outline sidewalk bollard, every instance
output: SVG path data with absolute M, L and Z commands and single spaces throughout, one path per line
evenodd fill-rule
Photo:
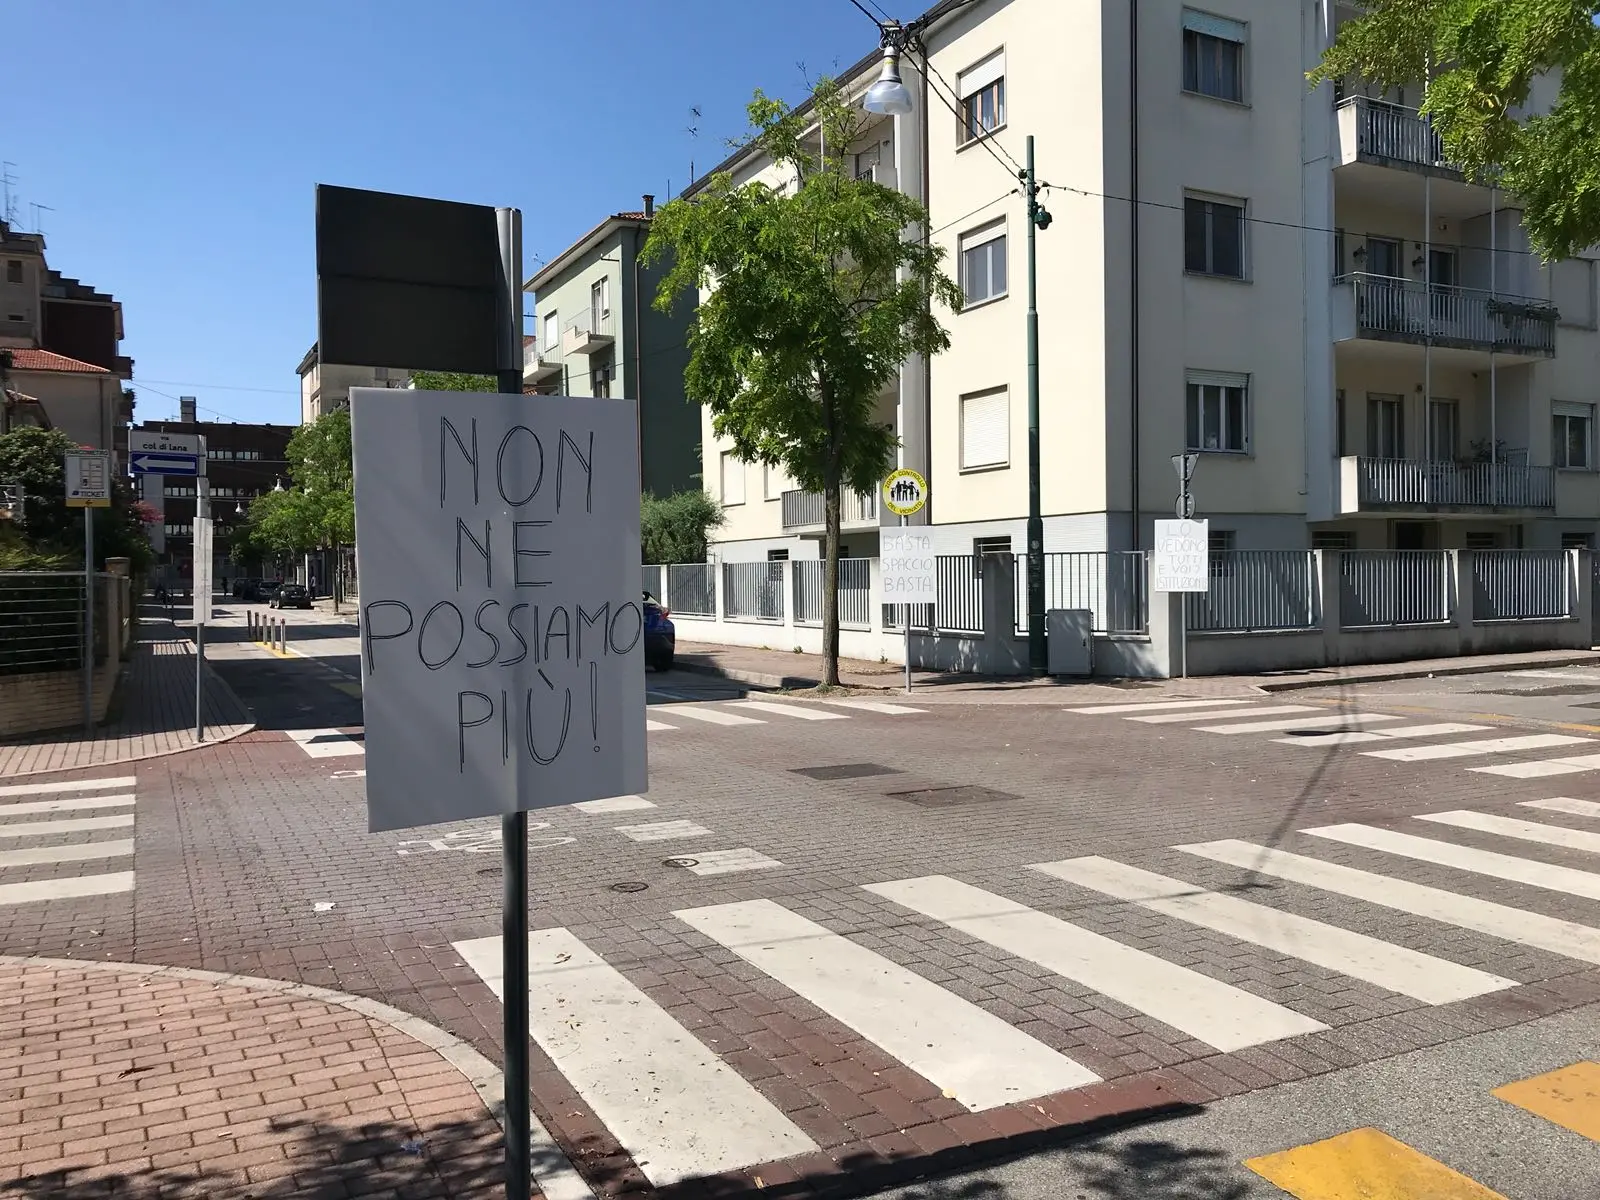
M 251 609 L 247 611 L 247 638 L 252 642 L 256 641 L 255 627 L 256 615 L 254 610 Z
M 287 618 L 280 618 L 279 627 L 279 651 L 283 654 L 287 653 Z

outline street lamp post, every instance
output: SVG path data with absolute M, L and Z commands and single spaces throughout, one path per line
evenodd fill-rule
M 1026 594 L 1029 674 L 1038 678 L 1048 674 L 1045 620 L 1045 596 L 1041 477 L 1036 232 L 1049 227 L 1053 218 L 1039 199 L 1040 186 L 1034 164 L 1034 136 L 1026 137 L 1026 165 L 1017 173 L 1026 200 L 1028 305 L 1026 314 L 1028 414 L 1028 514 L 1026 528 Z M 861 102 L 867 111 L 896 117 L 908 115 L 914 110 L 912 95 L 900 77 L 898 61 L 920 32 L 916 22 L 907 27 L 893 21 L 879 23 L 884 56 L 879 78 L 869 88 Z

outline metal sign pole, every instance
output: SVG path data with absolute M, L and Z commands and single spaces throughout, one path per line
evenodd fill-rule
M 83 634 L 84 654 L 83 667 L 84 727 L 87 732 L 92 732 L 94 725 L 94 655 L 95 646 L 94 589 L 95 580 L 94 576 L 93 507 L 85 507 L 83 511 L 84 519 L 84 625 Z
M 211 562 L 201 563 L 201 555 L 211 556 L 211 538 L 207 535 L 202 537 L 202 522 L 209 520 L 210 514 L 208 477 L 196 476 L 196 516 L 194 545 L 197 551 L 191 569 L 193 589 L 193 613 L 195 620 L 195 739 L 197 743 L 204 741 L 204 676 L 206 619 L 209 615 L 209 591 L 211 584 Z M 202 438 L 201 450 L 204 454 L 204 442 Z M 207 593 L 202 597 L 202 588 Z
M 503 891 L 502 941 L 505 1104 L 505 1193 L 507 1200 L 531 1200 L 528 955 L 527 814 L 521 811 L 502 817 Z M 521 213 L 514 208 L 496 209 L 501 274 L 498 321 L 499 370 L 497 374 L 498 392 L 522 394 L 521 348 Z
M 902 618 L 904 645 L 905 677 L 905 691 L 908 696 L 912 693 L 910 621 L 911 604 L 903 604 L 902 609 Z M 908 526 L 908 518 L 902 514 L 900 518 L 900 526 L 903 531 Z

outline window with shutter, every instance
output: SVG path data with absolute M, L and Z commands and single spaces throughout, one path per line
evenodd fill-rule
M 957 86 L 961 105 L 961 117 L 958 129 L 958 144 L 965 144 L 996 130 L 1006 123 L 1005 94 L 1005 54 L 1001 49 L 958 76 Z
M 745 500 L 745 464 L 730 451 L 725 451 L 721 453 L 720 466 L 720 478 L 722 503 L 726 506 L 743 504 Z
M 1009 392 L 1007 388 L 997 388 L 960 397 L 960 469 L 964 471 L 1004 467 L 1009 464 Z

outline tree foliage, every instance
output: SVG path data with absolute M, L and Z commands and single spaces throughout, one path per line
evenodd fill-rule
M 641 535 L 643 562 L 652 564 L 704 562 L 706 556 L 708 533 L 723 523 L 725 515 L 720 505 L 703 491 L 694 490 L 679 492 L 659 498 L 647 493 L 641 500 Z
M 743 461 L 781 465 L 797 485 L 825 496 L 824 684 L 837 683 L 837 575 L 841 490 L 875 490 L 892 461 L 898 438 L 879 401 L 911 353 L 936 354 L 950 342 L 934 312 L 935 305 L 959 306 L 959 289 L 940 269 L 943 250 L 906 233 L 925 224 L 926 212 L 912 197 L 855 176 L 848 159 L 865 122 L 832 79 L 822 79 L 813 90 L 810 108 L 800 113 L 758 91 L 748 108 L 755 148 L 793 177 L 783 188 L 756 181 L 736 187 L 730 173 L 718 173 L 697 196 L 673 200 L 657 212 L 642 256 L 647 263 L 670 259 L 653 303 L 667 312 L 684 293 L 711 289 L 695 313 L 685 385 L 690 400 L 710 407 L 715 431 Z
M 1423 110 L 1442 139 L 1447 158 L 1475 178 L 1494 178 L 1522 204 L 1531 244 L 1546 259 L 1562 259 L 1600 242 L 1600 38 L 1594 0 L 1365 0 L 1357 18 L 1345 24 L 1311 79 L 1312 84 L 1353 76 L 1386 88 L 1427 81 Z M 1536 79 L 1555 73 L 1560 90 L 1546 112 L 1523 114 Z
M 497 381 L 493 376 L 451 372 L 415 371 L 409 376 L 416 389 L 434 391 L 487 392 L 497 392 Z
M 22 519 L 7 524 L 3 562 L 10 569 L 61 567 L 64 562 L 77 569 L 82 563 L 83 511 L 66 506 L 64 456 L 82 448 L 61 430 L 24 427 L 0 436 L 0 483 L 21 484 L 25 497 Z M 93 515 L 96 566 L 101 566 L 108 557 L 128 557 L 133 573 L 143 573 L 153 561 L 144 525 L 155 515 L 151 507 L 138 500 L 128 480 L 113 477 L 111 507 L 89 510 Z

